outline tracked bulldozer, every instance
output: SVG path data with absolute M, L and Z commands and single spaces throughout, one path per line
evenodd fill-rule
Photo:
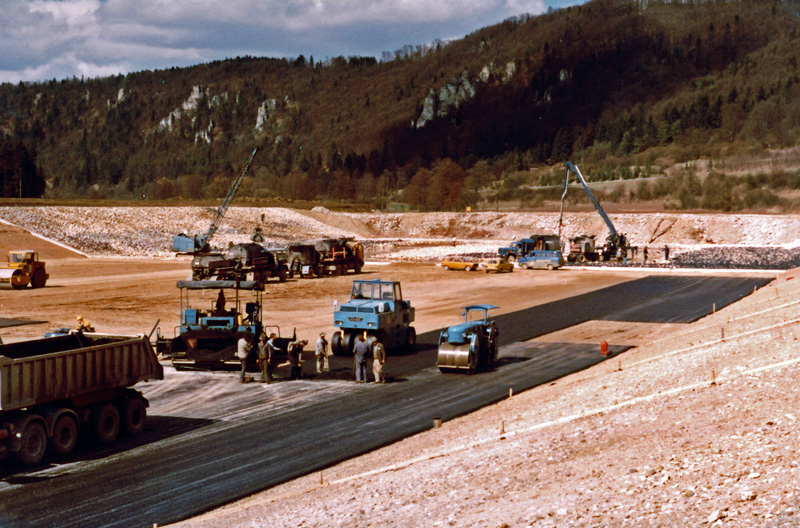
M 497 308 L 497 306 L 487 304 L 466 306 L 463 310 L 464 322 L 450 327 L 440 333 L 437 364 L 441 372 L 462 372 L 470 374 L 474 374 L 480 370 L 491 370 L 496 362 L 498 345 L 497 341 L 499 333 L 495 323 L 489 317 L 489 310 Z

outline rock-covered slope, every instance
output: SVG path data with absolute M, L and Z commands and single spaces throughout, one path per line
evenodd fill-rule
M 230 207 L 211 243 L 219 247 L 248 241 L 256 226 L 261 227 L 268 245 L 278 247 L 297 241 L 334 237 L 353 237 L 365 243 L 369 258 L 409 260 L 436 260 L 447 254 L 491 255 L 500 246 L 535 233 L 559 233 L 558 213 L 492 212 L 455 213 L 336 213 L 320 208 L 308 212 L 286 208 Z M 800 216 L 693 214 L 628 214 L 610 215 L 617 230 L 627 235 L 630 244 L 650 249 L 651 260 L 655 260 L 663 247 L 669 244 L 674 265 L 709 267 L 789 267 L 797 265 L 800 254 Z M 205 234 L 216 215 L 216 209 L 211 207 L 54 207 L 0 207 L 1 219 L 90 255 L 172 257 L 171 242 L 175 233 Z M 595 234 L 601 243 L 609 230 L 597 213 L 565 213 L 562 238 L 582 234 Z

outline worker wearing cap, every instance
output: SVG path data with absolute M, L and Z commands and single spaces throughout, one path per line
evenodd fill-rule
M 91 325 L 89 321 L 84 318 L 84 317 L 80 315 L 76 317 L 77 323 L 77 332 L 94 332 L 95 330 Z
M 329 371 L 328 348 L 328 343 L 325 337 L 325 332 L 321 332 L 316 342 L 315 354 L 316 360 L 316 372 L 320 373 Z

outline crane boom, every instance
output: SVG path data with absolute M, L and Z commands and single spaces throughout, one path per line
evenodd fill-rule
M 618 234 L 612 222 L 600 205 L 596 200 L 590 190 L 587 183 L 577 167 L 571 162 L 567 161 L 565 170 L 564 185 L 561 201 L 559 221 L 559 239 L 561 234 L 564 200 L 567 192 L 569 180 L 569 171 L 572 170 L 575 174 L 592 202 L 595 208 L 605 222 L 610 232 L 610 237 L 615 240 L 618 239 Z
M 249 167 L 258 149 L 255 148 L 249 158 L 243 170 L 234 180 L 228 190 L 227 194 L 219 208 L 217 210 L 216 215 L 205 235 L 191 237 L 183 234 L 177 235 L 173 238 L 173 251 L 185 253 L 195 253 L 208 251 L 208 244 L 216 232 L 220 223 L 231 203 L 245 174 Z
M 572 163 L 567 161 L 565 170 L 564 185 L 561 201 L 558 237 L 561 238 L 561 230 L 563 223 L 563 216 L 564 200 L 567 192 L 569 180 L 569 172 L 572 171 L 577 177 L 593 204 L 595 208 L 606 224 L 609 230 L 609 234 L 602 250 L 602 258 L 605 262 L 610 259 L 615 258 L 619 261 L 625 262 L 628 249 L 636 249 L 628 246 L 626 235 L 618 233 L 610 219 L 591 192 L 586 181 L 577 167 Z

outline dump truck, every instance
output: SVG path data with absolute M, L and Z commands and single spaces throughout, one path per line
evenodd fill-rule
M 331 349 L 334 355 L 352 355 L 356 339 L 360 334 L 381 341 L 387 349 L 404 348 L 412 351 L 416 343 L 416 331 L 410 324 L 415 319 L 415 310 L 409 301 L 403 300 L 400 283 L 396 281 L 383 281 L 379 279 L 370 280 L 353 280 L 349 302 L 334 305 L 334 324 L 337 328 L 331 339 Z
M 313 243 L 290 244 L 286 249 L 286 260 L 288 268 L 289 277 L 298 276 L 304 278 L 317 277 L 321 275 L 320 264 L 320 254 Z
M 233 245 L 224 252 L 212 252 L 195 254 L 191 264 L 193 280 L 215 279 L 220 280 L 238 280 L 267 282 L 269 278 L 275 278 L 280 282 L 284 282 L 288 274 L 288 267 L 284 261 L 258 243 L 250 242 L 246 243 Z
M 364 264 L 364 251 L 363 246 L 352 238 L 348 237 L 334 239 L 324 239 L 316 242 L 315 247 L 319 254 L 319 266 L 320 274 L 325 275 L 344 275 L 351 269 L 355 274 L 359 274 Z
M 288 343 L 296 339 L 296 334 L 290 338 L 281 336 L 279 327 L 275 325 L 264 325 L 262 318 L 263 283 L 255 281 L 225 281 L 215 280 L 195 281 L 185 280 L 177 283 L 180 294 L 180 324 L 174 328 L 172 337 L 163 335 L 161 329 L 157 329 L 156 347 L 159 354 L 169 359 L 176 368 L 218 369 L 241 364 L 236 355 L 238 339 L 246 335 L 254 345 L 262 333 L 275 333 L 277 337 L 275 344 L 279 350 L 274 360 L 280 362 L 286 359 Z M 255 353 L 250 355 L 248 368 L 254 369 L 256 365 Z
M 14 289 L 22 289 L 26 287 L 30 284 L 32 288 L 40 288 L 44 287 L 49 276 L 46 270 L 45 262 L 39 260 L 38 253 L 32 250 L 16 250 L 9 251 L 7 265 L 0 269 L 0 284 L 10 285 Z
M 489 311 L 498 307 L 488 304 L 464 306 L 462 314 L 465 320 L 461 323 L 450 327 L 440 332 L 438 350 L 437 365 L 441 372 L 462 372 L 470 374 L 474 374 L 480 370 L 490 370 L 497 361 L 498 345 L 497 341 L 499 333 L 495 323 L 489 317 Z
M 147 336 L 127 336 L 73 332 L 65 335 L 0 345 L 0 460 L 9 455 L 28 467 L 42 463 L 48 447 L 55 456 L 64 457 L 73 451 L 84 431 L 97 443 L 109 444 L 115 441 L 120 432 L 133 436 L 140 434 L 145 426 L 148 401 L 141 393 L 131 387 L 142 381 L 163 379 L 163 372 Z

